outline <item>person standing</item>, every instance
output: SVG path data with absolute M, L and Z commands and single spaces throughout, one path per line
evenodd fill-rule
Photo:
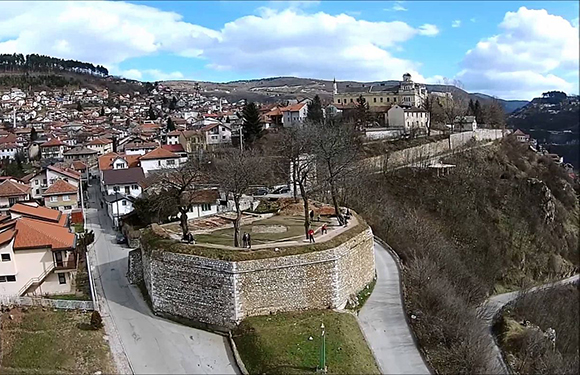
M 251 249 L 251 236 L 248 232 L 247 234 L 247 243 L 248 249 Z
M 243 248 L 246 248 L 247 246 L 247 236 L 248 236 L 247 232 L 244 232 L 242 236 Z
M 312 228 L 311 229 L 310 228 L 308 232 L 309 242 L 311 243 L 315 243 L 314 234 L 314 232 Z
M 322 235 L 327 234 L 327 226 L 328 225 L 324 224 L 323 225 L 321 228 L 321 233 Z
M 313 222 L 314 216 L 314 211 L 312 210 L 310 210 L 309 214 L 311 222 L 312 220 Z

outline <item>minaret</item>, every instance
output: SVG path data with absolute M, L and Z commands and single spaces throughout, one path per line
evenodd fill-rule
M 333 82 L 333 95 L 337 95 L 338 93 L 337 85 L 336 80 L 334 77 Z

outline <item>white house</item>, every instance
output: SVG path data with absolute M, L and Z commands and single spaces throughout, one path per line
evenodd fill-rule
M 142 191 L 140 184 L 145 178 L 143 171 L 141 167 L 132 167 L 134 168 L 104 170 L 102 182 L 103 188 L 103 193 L 107 195 L 113 195 L 117 192 L 127 196 L 131 196 L 135 198 L 139 197 L 141 195 Z
M 107 212 L 112 221 L 114 226 L 117 227 L 119 223 L 119 218 L 133 211 L 133 203 L 135 199 L 131 196 L 126 196 L 121 193 L 110 195 L 106 195 L 104 199 L 107 206 Z
M 287 127 L 302 123 L 306 119 L 308 111 L 308 101 L 304 101 L 299 103 L 291 105 L 287 107 L 281 108 L 282 114 L 283 114 L 282 119 L 282 124 Z
M 174 153 L 160 147 L 140 157 L 140 163 L 142 168 L 145 175 L 148 175 L 151 171 L 156 170 L 168 168 L 174 168 L 180 166 L 180 157 Z
M 200 129 L 205 136 L 205 143 L 208 145 L 227 144 L 231 143 L 231 128 L 229 124 L 225 124 L 220 122 L 216 122 L 208 124 Z
M 210 215 L 217 214 L 219 210 L 219 192 L 215 189 L 207 189 L 195 191 L 191 194 L 190 199 L 192 205 L 187 215 L 188 219 L 192 219 Z
M 14 160 L 16 155 L 18 151 L 18 145 L 15 143 L 0 143 L 0 160 L 1 160 L 5 159 Z
M 103 155 L 105 154 L 113 151 L 113 141 L 112 139 L 104 138 L 98 138 L 91 141 L 87 144 L 87 148 L 94 150 L 98 152 L 98 155 Z
M 397 105 L 393 105 L 388 111 L 386 115 L 389 128 L 403 128 L 407 134 L 409 132 L 413 129 L 421 131 L 426 131 L 430 125 L 430 113 L 420 108 L 412 107 L 407 108 Z
M 166 139 L 166 144 L 169 145 L 175 145 L 179 144 L 180 134 L 181 136 L 181 131 L 175 130 L 168 133 L 167 132 Z

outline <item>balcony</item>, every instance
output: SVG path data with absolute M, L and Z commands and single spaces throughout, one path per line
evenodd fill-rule
M 54 268 L 55 270 L 76 269 L 76 260 L 74 255 L 70 254 L 69 256 L 61 260 L 55 259 L 54 262 Z

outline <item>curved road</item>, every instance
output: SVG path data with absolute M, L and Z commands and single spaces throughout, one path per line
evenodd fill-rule
M 128 265 L 128 248 L 115 244 L 115 233 L 111 228 L 111 221 L 102 209 L 88 208 L 87 213 L 87 227 L 95 232 L 95 242 L 90 251 L 90 256 L 93 267 L 93 277 L 96 282 L 97 297 L 106 326 L 109 339 L 120 373 L 151 374 L 203 374 L 208 373 L 231 374 L 237 373 L 237 368 L 228 344 L 225 337 L 172 322 L 153 315 L 137 287 L 129 284 L 126 276 Z M 98 207 L 97 196 L 98 192 L 92 186 L 91 191 L 90 207 Z
M 430 374 L 429 370 L 417 348 L 406 320 L 402 302 L 399 271 L 395 260 L 389 251 L 379 243 L 375 241 L 374 247 L 377 276 L 377 281 L 373 292 L 361 310 L 358 317 L 361 328 L 383 374 Z

